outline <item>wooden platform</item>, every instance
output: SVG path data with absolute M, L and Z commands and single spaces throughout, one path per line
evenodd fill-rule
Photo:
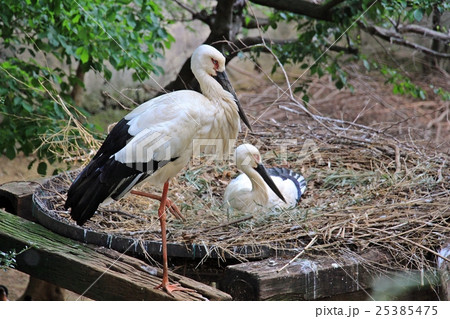
M 37 278 L 44 280 L 96 300 L 232 300 L 309 300 L 315 300 L 333 296 L 339 300 L 339 295 L 364 291 L 370 287 L 374 278 L 381 274 L 367 272 L 357 261 L 350 258 L 343 264 L 338 264 L 330 257 L 303 257 L 298 259 L 283 270 L 277 271 L 287 263 L 290 258 L 270 258 L 216 268 L 209 274 L 208 279 L 217 283 L 219 290 L 207 285 L 172 272 L 170 274 L 171 281 L 179 281 L 183 286 L 195 289 L 197 293 L 189 294 L 176 292 L 173 297 L 152 288 L 160 283 L 161 270 L 150 266 L 139 259 L 124 255 L 110 249 L 81 243 L 56 234 L 37 224 L 26 219 L 31 219 L 31 195 L 38 184 L 34 182 L 18 182 L 0 185 L 0 207 L 6 207 L 10 212 L 0 211 L 0 251 L 20 250 L 27 246 L 31 248 L 17 258 L 17 269 Z M 450 300 L 449 264 L 442 260 L 438 265 L 444 300 Z M 178 260 L 178 269 L 198 280 L 203 280 L 206 275 L 195 275 L 199 261 Z M 371 250 L 366 252 L 364 258 L 377 261 L 387 257 L 381 251 Z M 218 261 L 210 260 L 211 267 L 215 267 Z
M 178 282 L 185 287 L 196 289 L 196 293 L 175 292 L 173 297 L 158 289 L 154 289 L 161 281 L 161 271 L 136 259 L 102 247 L 92 247 L 66 238 L 53 233 L 39 225 L 9 213 L 0 210 L 0 251 L 9 251 L 13 250 L 17 252 L 27 247 L 30 248 L 17 257 L 17 269 L 30 275 L 96 300 L 232 300 L 229 295 L 211 287 L 171 272 L 169 280 Z

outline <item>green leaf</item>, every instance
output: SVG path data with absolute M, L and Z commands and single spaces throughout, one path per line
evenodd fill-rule
M 413 15 L 416 21 L 420 22 L 421 21 L 423 17 L 423 13 L 422 9 L 416 9 L 413 13 Z
M 14 147 L 15 146 L 9 145 L 7 145 L 6 149 L 5 154 L 7 157 L 7 158 L 11 160 L 15 158 L 16 156 L 16 151 Z
M 22 102 L 22 106 L 27 112 L 32 113 L 33 111 L 33 109 L 32 104 L 31 106 L 28 102 L 24 101 Z
M 21 106 L 23 99 L 19 96 L 15 96 L 13 100 L 13 104 L 17 106 Z
M 427 99 L 426 98 L 426 93 L 422 90 L 420 90 L 419 93 L 419 97 L 423 100 Z
M 28 165 L 27 169 L 30 170 L 35 162 L 37 161 L 37 159 L 33 159 Z
M 81 16 L 80 14 L 76 14 L 78 15 L 74 15 L 76 16 L 72 18 L 72 22 L 76 24 L 80 20 Z
M 310 99 L 308 95 L 306 93 L 302 98 L 302 100 L 306 103 L 308 103 Z M 307 106 L 306 104 L 305 106 Z
M 46 175 L 47 169 L 47 164 L 44 162 L 40 162 L 38 165 L 37 172 L 42 175 Z
M 89 54 L 88 50 L 84 47 L 79 47 L 76 51 L 76 53 L 79 57 L 82 63 L 85 64 L 89 59 Z
M 366 70 L 370 71 L 370 66 L 369 62 L 365 59 L 363 60 L 363 64 L 366 69 Z

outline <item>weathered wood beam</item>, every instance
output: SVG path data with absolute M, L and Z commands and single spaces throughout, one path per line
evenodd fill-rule
M 288 263 L 287 259 L 274 258 L 229 266 L 225 269 L 224 290 L 232 295 L 234 300 L 314 300 L 326 297 L 359 291 L 369 287 L 375 275 L 370 273 L 357 261 L 351 258 L 344 263 L 338 263 L 330 257 L 323 256 L 315 258 L 302 258 L 295 261 L 283 270 L 278 272 L 281 267 Z M 388 257 L 376 250 L 366 252 L 363 258 L 378 262 Z
M 158 269 L 136 259 L 105 248 L 97 248 L 77 242 L 56 234 L 37 224 L 0 210 L 0 251 L 9 251 L 13 249 L 17 252 L 26 247 L 31 248 L 16 257 L 17 264 L 16 268 L 20 271 L 96 300 L 227 300 L 232 299 L 229 295 L 211 287 L 172 273 L 168 274 L 171 281 L 177 281 L 183 286 L 195 289 L 196 293 L 174 292 L 173 297 L 158 289 L 154 289 L 161 281 L 162 272 Z
M 0 185 L 0 208 L 4 208 L 9 212 L 27 219 L 34 220 L 32 217 L 32 195 L 34 191 L 41 183 L 45 181 L 44 179 L 37 181 L 24 181 L 10 182 Z

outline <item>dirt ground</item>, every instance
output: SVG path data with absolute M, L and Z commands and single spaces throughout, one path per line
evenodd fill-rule
M 307 79 L 310 83 L 309 88 L 310 102 L 308 106 L 310 110 L 315 110 L 322 115 L 348 121 L 354 121 L 360 124 L 384 129 L 391 134 L 403 140 L 440 149 L 440 151 L 448 153 L 450 149 L 450 142 L 447 136 L 450 132 L 449 109 L 449 102 L 439 101 L 429 89 L 428 99 L 424 101 L 394 94 L 390 85 L 385 84 L 383 79 L 378 76 L 371 76 L 357 68 L 349 67 L 350 81 L 354 88 L 352 93 L 350 89 L 337 90 L 329 77 L 325 76 L 320 79 L 315 78 Z M 277 94 L 277 88 L 267 80 L 265 74 L 239 70 L 239 63 L 229 68 L 232 82 L 236 84 L 237 90 L 241 103 L 251 118 L 275 123 L 280 122 L 298 123 L 302 116 L 282 108 L 282 102 L 273 103 L 273 96 Z M 18 156 L 15 160 L 10 160 L 3 156 L 0 159 L 0 184 L 13 181 L 36 179 L 40 177 L 35 166 L 30 170 L 26 168 L 33 157 Z M 12 269 L 5 271 L 0 271 L 0 283 L 8 287 L 11 301 L 17 299 L 24 291 L 28 282 L 28 275 Z M 418 79 L 420 83 L 431 83 L 448 90 L 449 76 L 444 72 L 437 72 Z M 78 296 L 71 292 L 66 292 L 66 300 L 76 300 Z M 288 74 L 294 79 L 300 75 L 301 71 L 292 71 Z

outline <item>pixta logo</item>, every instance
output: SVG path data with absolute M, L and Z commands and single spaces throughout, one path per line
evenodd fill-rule
M 135 136 L 132 142 L 129 143 L 115 155 L 115 159 L 123 163 L 132 168 L 142 172 L 152 172 L 163 166 L 174 158 L 174 154 L 172 154 L 171 149 L 170 137 L 164 134 L 146 129 Z

